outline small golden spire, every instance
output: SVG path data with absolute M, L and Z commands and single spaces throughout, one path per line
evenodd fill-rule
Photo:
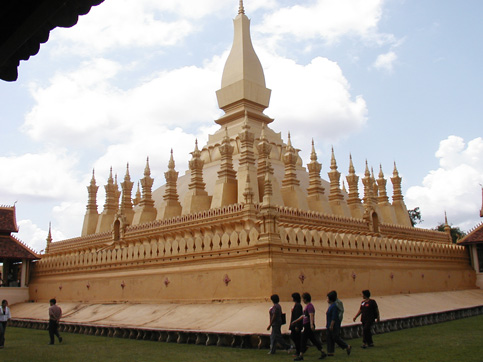
M 149 156 L 148 156 L 146 161 L 146 165 L 144 171 L 144 176 L 149 176 L 150 174 L 149 160 Z
M 380 179 L 384 178 L 384 175 L 382 169 L 382 164 L 380 164 L 380 170 L 378 176 Z
M 449 224 L 448 223 L 446 211 L 443 213 L 445 214 L 445 218 L 444 231 L 450 235 L 451 235 L 451 228 Z
M 48 253 L 49 251 L 52 240 L 51 229 L 51 222 L 49 222 L 49 226 L 48 235 L 46 241 L 47 241 L 45 251 L 45 253 Z
M 170 158 L 168 164 L 168 169 L 173 169 L 174 171 L 175 165 L 175 164 L 173 156 L 173 149 L 171 148 L 170 154 Z
M 337 166 L 334 152 L 333 145 L 331 148 L 331 167 L 330 165 L 331 170 L 336 170 L 337 168 Z
M 243 195 L 245 200 L 245 204 L 249 204 L 253 203 L 253 198 L 254 194 L 250 184 L 250 178 L 248 172 L 246 176 L 245 189 Z
M 51 222 L 49 222 L 49 227 L 48 232 L 47 241 L 50 245 L 51 240 L 52 242 L 51 226 Z
M 350 161 L 349 170 L 349 174 L 355 174 L 355 169 L 354 167 L 352 157 L 350 153 Z
M 111 183 L 113 182 L 112 167 L 111 165 L 110 169 L 110 173 L 108 179 L 108 183 L 111 182 Z
M 394 167 L 393 176 L 395 177 L 399 176 L 395 160 L 394 163 Z
M 243 130 L 247 130 L 251 128 L 250 127 L 248 123 L 248 114 L 247 110 L 245 110 L 244 123 L 243 121 L 242 128 Z
M 366 158 L 365 165 L 366 165 L 365 170 L 365 174 L 364 172 L 365 177 L 369 177 L 371 176 L 368 165 L 367 159 Z
M 96 184 L 95 176 L 94 172 L 94 168 L 92 172 L 92 177 L 90 182 L 90 186 L 91 185 L 95 186 Z
M 317 155 L 315 150 L 314 141 L 312 137 L 312 146 L 310 158 L 312 162 L 317 161 Z

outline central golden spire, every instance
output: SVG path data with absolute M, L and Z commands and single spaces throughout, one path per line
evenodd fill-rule
M 217 96 L 219 107 L 228 113 L 216 122 L 223 125 L 234 119 L 243 118 L 246 109 L 249 113 L 257 114 L 257 118 L 266 124 L 273 121 L 262 113 L 264 109 L 268 107 L 271 93 L 270 89 L 266 88 L 263 69 L 259 59 L 253 47 L 250 34 L 250 21 L 245 14 L 242 0 L 240 1 L 238 14 L 234 20 L 234 35 L 232 47 L 224 67 L 221 84 L 221 89 L 217 91 Z

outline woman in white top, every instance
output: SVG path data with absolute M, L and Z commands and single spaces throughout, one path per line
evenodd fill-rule
M 2 300 L 2 304 L 0 310 L 0 349 L 4 348 L 5 336 L 5 332 L 8 320 L 11 318 L 10 311 L 7 300 Z

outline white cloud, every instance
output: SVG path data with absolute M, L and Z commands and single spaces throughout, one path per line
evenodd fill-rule
M 81 17 L 77 25 L 65 31 L 60 32 L 58 36 L 62 43 L 57 51 L 61 52 L 79 53 L 84 55 L 93 54 L 101 54 L 110 50 L 132 46 L 137 47 L 170 46 L 175 44 L 196 30 L 188 19 L 178 17 L 175 10 L 185 10 L 184 17 L 197 16 L 195 2 L 190 1 L 192 7 L 180 9 L 175 6 L 172 1 L 136 1 L 118 0 L 114 2 L 106 2 L 91 9 L 89 16 Z M 171 17 L 166 16 L 166 12 L 171 13 Z
M 80 186 L 77 180 L 78 176 L 76 155 L 67 153 L 64 149 L 56 149 L 48 150 L 38 154 L 30 153 L 18 156 L 14 156 L 0 157 L 0 168 L 9 172 L 4 173 L 0 179 L 0 194 L 5 195 L 10 195 L 19 201 L 28 200 L 40 200 L 38 201 L 58 200 L 75 197 L 75 189 Z
M 82 175 L 78 169 L 79 165 L 77 156 L 59 148 L 54 148 L 36 154 L 30 153 L 17 156 L 0 157 L 0 168 L 10 170 L 0 178 L 0 199 L 18 201 L 17 212 L 19 231 L 15 236 L 38 252 L 44 248 L 48 230 L 40 228 L 37 223 L 47 227 L 49 220 L 54 226 L 53 235 L 56 240 L 60 240 L 79 235 L 87 198 L 86 188 L 89 175 Z
M 359 131 L 366 123 L 368 109 L 362 96 L 353 97 L 350 93 L 350 86 L 337 63 L 321 57 L 314 58 L 309 65 L 300 65 L 289 59 L 264 54 L 264 62 L 266 70 L 267 86 L 273 89 L 270 106 L 266 113 L 276 119 L 274 127 L 286 131 L 292 131 L 294 145 L 299 148 L 304 149 L 306 153 L 310 152 L 310 138 L 320 139 L 334 143 L 341 139 Z M 306 144 L 297 143 L 302 141 Z
M 282 36 L 292 36 L 303 39 L 312 39 L 322 37 L 328 42 L 333 42 L 346 35 L 355 35 L 368 40 L 379 42 L 393 41 L 392 35 L 377 34 L 377 27 L 382 15 L 383 0 L 319 0 L 314 2 L 310 2 L 306 5 L 296 5 L 284 8 L 266 16 L 262 25 L 257 30 L 266 33 Z
M 164 47 L 174 46 L 184 41 L 187 36 L 199 31 L 202 25 L 201 20 L 208 16 L 236 16 L 238 8 L 238 3 L 215 0 L 186 0 L 182 1 L 174 0 L 139 0 L 135 1 L 123 0 L 117 0 L 111 2 L 107 1 L 91 9 L 89 16 L 80 16 L 77 26 L 61 31 L 58 36 L 61 41 L 57 46 L 56 54 L 66 53 L 86 55 L 103 54 L 112 50 L 127 48 L 141 48 L 152 47 L 158 51 Z M 276 0 L 263 0 L 249 5 L 250 12 L 260 8 L 270 8 L 275 6 Z
M 44 230 L 40 228 L 36 225 L 30 220 L 18 220 L 17 223 L 19 230 L 18 234 L 15 236 L 35 251 L 40 252 L 44 250 L 46 246 L 46 239 L 48 234 L 48 230 Z
M 373 67 L 379 70 L 384 70 L 389 72 L 393 72 L 394 63 L 397 59 L 397 54 L 393 51 L 389 51 L 389 52 L 382 54 L 378 56 L 373 64 Z
M 70 199 L 59 204 L 53 207 L 52 212 L 53 217 L 52 226 L 52 237 L 55 242 L 67 238 L 78 237 L 81 233 L 82 229 L 83 215 L 85 214 L 87 201 L 87 191 L 85 187 L 77 190 L 79 197 L 76 199 Z M 82 198 L 82 200 L 78 199 Z
M 447 212 L 449 223 L 467 230 L 479 222 L 479 210 L 481 206 L 481 184 L 483 184 L 483 139 L 479 137 L 472 140 L 466 144 L 461 137 L 451 136 L 441 142 L 435 155 L 439 160 L 440 167 L 436 170 L 431 170 L 423 180 L 422 185 L 410 187 L 406 194 L 406 202 L 410 208 L 420 206 L 422 217 L 425 222 L 423 226 L 432 228 L 444 220 L 444 212 Z
M 34 83 L 30 85 L 31 93 L 36 103 L 32 110 L 27 114 L 23 129 L 33 139 L 38 141 L 49 138 L 55 144 L 75 145 L 77 143 L 84 145 L 88 142 L 92 145 L 96 145 L 102 138 L 110 138 L 117 133 L 118 126 L 116 121 L 108 111 L 115 111 L 120 102 L 114 95 L 123 95 L 110 82 L 115 75 L 120 71 L 121 67 L 118 63 L 102 59 L 95 59 L 84 63 L 74 72 L 56 74 L 51 80 L 49 85 L 44 88 Z M 101 127 L 111 131 L 106 133 L 95 132 Z
M 30 220 L 26 219 L 17 221 L 17 225 L 19 229 L 18 234 L 14 236 L 19 239 L 26 244 L 35 251 L 39 253 L 44 251 L 46 246 L 46 241 L 48 234 L 48 229 L 43 229 L 38 226 Z M 51 232 L 52 238 L 55 242 L 64 239 L 65 239 L 65 235 L 56 228 L 52 227 Z
M 115 76 L 122 72 L 122 67 L 117 63 L 103 59 L 98 59 L 82 63 L 79 69 L 68 73 L 60 73 L 55 76 L 47 87 L 32 84 L 31 91 L 36 104 L 27 115 L 23 130 L 35 140 L 50 139 L 56 146 L 101 147 L 105 144 L 115 144 L 129 142 L 135 136 L 140 136 L 144 133 L 152 134 L 152 129 L 181 127 L 194 133 L 209 120 L 215 119 L 219 113 L 216 106 L 215 90 L 218 86 L 222 65 L 219 56 L 203 68 L 187 67 L 152 75 L 150 79 L 128 90 L 123 90 L 113 85 Z M 206 91 L 213 88 L 213 92 Z M 190 106 L 185 106 L 188 101 Z

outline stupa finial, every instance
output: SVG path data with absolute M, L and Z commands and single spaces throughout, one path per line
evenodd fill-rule
M 330 165 L 331 170 L 337 170 L 337 165 L 335 157 L 333 145 L 331 148 L 331 167 Z
M 396 163 L 394 160 L 394 165 L 393 176 L 399 176 L 399 174 L 397 168 Z
M 380 164 L 380 170 L 378 176 L 380 179 L 384 178 L 384 174 L 382 168 L 382 164 Z
M 92 175 L 92 179 L 91 177 L 90 185 L 94 185 L 94 187 L 96 183 L 95 176 L 95 171 L 93 168 Z
M 444 230 L 451 238 L 451 228 L 448 222 L 446 210 L 444 212 L 445 217 Z
M 243 4 L 243 0 L 240 0 L 239 3 L 239 7 L 238 14 L 245 14 L 244 6 Z
M 52 240 L 51 229 L 51 222 L 49 222 L 49 224 L 48 235 L 46 239 L 47 243 L 46 244 L 45 253 L 48 253 L 53 239 Z
M 144 171 L 144 176 L 150 176 L 151 171 L 150 173 L 149 160 L 149 155 L 146 160 L 146 165 Z
M 52 240 L 51 227 L 51 223 L 49 220 L 49 227 L 48 232 L 47 241 L 49 244 Z
M 349 170 L 349 174 L 355 174 L 355 169 L 353 163 L 352 157 L 350 153 L 350 159 Z
M 312 137 L 312 142 L 311 153 L 310 158 L 312 162 L 318 161 L 317 160 L 317 155 L 315 150 L 314 141 Z
M 368 162 L 366 158 L 365 165 L 365 174 L 364 172 L 365 177 L 370 177 L 370 173 L 368 165 Z
M 175 164 L 173 154 L 173 149 L 171 148 L 170 154 L 170 158 L 168 164 L 168 169 L 173 170 L 174 170 L 175 166 Z

